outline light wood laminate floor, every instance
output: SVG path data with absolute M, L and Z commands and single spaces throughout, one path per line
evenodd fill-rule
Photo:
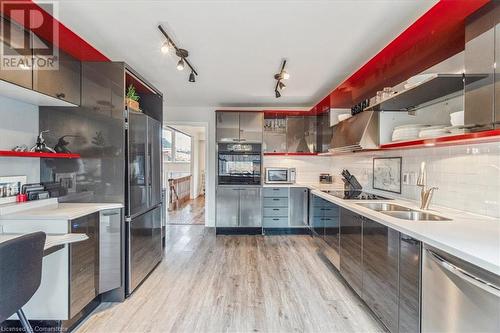
M 198 224 L 205 224 L 205 196 L 200 195 L 197 198 L 187 201 L 175 210 L 169 211 L 167 212 L 168 216 L 167 221 L 168 224 L 176 225 L 179 224 L 183 225 Z
M 309 236 L 215 236 L 212 231 L 201 226 L 168 226 L 167 246 L 164 260 L 131 297 L 122 303 L 104 303 L 78 328 L 77 332 L 296 332 L 380 332 L 384 330 L 362 303 L 353 293 L 317 255 L 313 239 Z

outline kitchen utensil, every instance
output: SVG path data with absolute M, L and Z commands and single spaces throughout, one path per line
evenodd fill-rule
M 40 132 L 37 138 L 37 140 L 35 144 L 30 150 L 30 152 L 46 152 L 55 153 L 55 151 L 51 148 L 46 145 L 45 140 L 43 137 L 43 133 L 46 133 L 50 131 L 46 130 Z

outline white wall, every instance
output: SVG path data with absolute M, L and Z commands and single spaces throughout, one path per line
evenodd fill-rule
M 35 143 L 38 132 L 39 122 L 39 118 L 38 107 L 33 105 L 24 103 L 1 96 L 0 97 L 0 150 L 10 150 L 17 145 L 25 144 L 30 148 Z M 40 179 L 40 162 L 38 158 L 0 157 L 0 176 L 8 176 L 27 175 L 27 182 L 38 182 Z
M 205 216 L 205 222 L 206 226 L 215 226 L 215 167 L 216 163 L 215 156 L 216 147 L 215 140 L 215 113 L 216 107 L 169 107 L 167 104 L 164 108 L 164 118 L 166 123 L 173 123 L 180 125 L 202 126 L 206 128 L 205 132 L 206 138 L 206 174 L 206 206 L 207 210 Z

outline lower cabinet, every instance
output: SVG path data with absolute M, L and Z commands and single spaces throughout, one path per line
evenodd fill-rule
M 386 226 L 361 216 L 363 223 L 363 271 L 362 286 L 363 288 L 362 297 L 365 302 L 391 332 L 398 332 L 398 272 L 399 232 Z
M 217 195 L 216 212 L 216 227 L 232 228 L 241 227 L 262 227 L 262 204 L 261 187 L 218 187 L 216 191 Z
M 341 236 L 340 241 L 340 272 L 343 277 L 349 284 L 352 288 L 359 296 L 363 296 L 363 275 L 362 232 L 362 216 L 341 207 L 340 214 L 340 232 Z
M 98 228 L 99 220 L 99 214 L 95 213 L 70 221 L 70 225 L 71 233 L 85 233 L 90 239 L 69 245 L 69 317 L 71 318 L 79 312 L 98 295 L 98 286 L 99 272 L 98 268 L 99 256 L 98 252 L 99 248 Z
M 290 227 L 306 227 L 308 223 L 308 189 L 299 187 L 290 187 L 289 199 L 290 203 L 289 219 Z
M 318 243 L 321 252 L 335 267 L 339 268 L 340 262 L 339 248 L 340 244 L 340 209 L 337 205 L 314 195 L 311 195 L 310 202 L 310 218 L 313 234 L 317 239 L 322 240 Z
M 421 276 L 421 253 L 422 243 L 411 237 L 401 233 L 400 235 L 399 266 L 399 332 L 420 332 L 420 314 Z
M 263 189 L 263 227 L 267 229 L 272 229 L 305 228 L 308 226 L 308 189 L 300 187 L 267 187 Z
M 421 280 L 421 242 L 384 225 L 341 207 L 340 212 L 340 273 L 346 281 L 387 328 L 391 332 L 420 332 Z

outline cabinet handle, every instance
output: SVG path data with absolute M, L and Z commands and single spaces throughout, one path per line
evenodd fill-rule
M 274 198 L 273 201 L 279 201 L 281 199 L 277 198 Z
M 273 221 L 279 221 L 279 219 L 277 218 L 273 218 Z
M 277 188 L 273 188 L 273 191 L 279 191 L 281 189 Z
M 63 93 L 57 93 L 56 96 L 57 98 L 61 99 L 66 97 L 67 96 Z
M 109 213 L 102 213 L 103 216 L 112 216 L 120 214 L 117 212 L 111 212 Z
M 274 208 L 273 211 L 279 211 L 279 209 L 278 208 Z
M 239 141 L 246 141 L 246 139 L 239 139 Z

